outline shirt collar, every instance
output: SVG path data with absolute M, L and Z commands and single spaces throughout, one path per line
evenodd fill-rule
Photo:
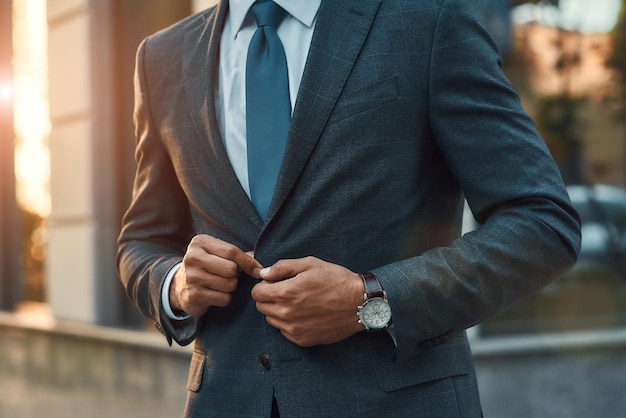
M 322 0 L 273 0 L 279 5 L 284 8 L 287 12 L 307 27 L 311 27 L 315 20 L 316 15 Z M 237 34 L 244 24 L 249 10 L 255 0 L 229 0 L 229 13 L 230 13 L 232 37 L 235 38 Z

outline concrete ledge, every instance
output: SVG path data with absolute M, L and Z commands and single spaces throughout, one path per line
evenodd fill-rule
M 626 329 L 612 329 L 593 331 L 549 334 L 545 335 L 533 335 L 509 337 L 472 338 L 471 343 L 472 351 L 475 358 L 496 357 L 518 355 L 532 355 L 568 351 L 574 352 L 579 351 L 586 351 L 620 349 L 626 348 Z
M 182 347 L 175 345 L 169 347 L 164 337 L 155 330 L 130 330 L 100 326 L 79 322 L 54 319 L 45 305 L 33 304 L 24 307 L 14 313 L 0 312 L 0 327 L 25 329 L 80 339 L 112 343 L 185 356 L 190 356 L 193 350 L 193 345 Z M 558 351 L 586 351 L 595 349 L 604 350 L 614 348 L 623 349 L 626 345 L 626 329 L 611 329 L 607 330 L 507 337 L 496 337 L 482 338 L 478 336 L 478 332 L 470 333 L 470 338 L 473 354 L 476 358 L 547 353 Z
M 626 330 L 614 330 L 508 338 L 490 339 L 473 341 L 472 345 L 484 414 L 487 417 L 526 418 L 561 417 L 576 418 L 599 417 L 623 417 L 626 410 L 626 397 L 624 393 L 624 371 L 626 367 Z
M 96 342 L 114 343 L 118 345 L 130 346 L 143 349 L 185 356 L 190 356 L 193 350 L 193 344 L 186 347 L 181 347 L 175 344 L 170 347 L 163 336 L 155 330 L 129 330 L 95 325 L 76 321 L 58 320 L 53 317 L 45 304 L 29 304 L 23 306 L 16 312 L 0 312 L 0 328 L 13 328 L 34 331 Z
M 0 411 L 0 417 L 25 418 L 60 418 L 77 417 L 110 418 L 128 417 L 139 418 L 169 418 L 182 415 L 186 396 L 186 385 L 191 347 L 169 347 L 163 337 L 154 330 L 136 331 L 110 328 L 75 322 L 54 320 L 44 308 L 40 307 L 12 313 L 0 313 Z
M 150 329 L 134 331 L 53 319 L 44 306 L 26 307 L 14 313 L 0 313 L 0 417 L 25 418 L 58 418 L 77 417 L 110 418 L 128 417 L 139 418 L 171 418 L 182 414 L 186 396 L 186 385 L 191 347 L 169 347 L 161 335 Z M 623 371 L 626 367 L 626 329 L 500 338 L 477 338 L 478 331 L 474 329 L 470 333 L 484 413 L 488 417 L 524 418 L 555 416 L 582 418 L 593 416 L 622 416 L 626 408 L 626 399 L 623 395 Z

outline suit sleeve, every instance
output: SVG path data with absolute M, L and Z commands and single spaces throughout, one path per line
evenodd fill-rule
M 418 256 L 373 270 L 387 291 L 392 306 L 397 345 L 396 357 L 400 362 L 417 354 L 425 341 L 454 332 L 460 332 L 496 314 L 540 289 L 574 264 L 580 247 L 580 221 L 570 202 L 558 169 L 532 121 L 523 111 L 518 95 L 514 92 L 502 71 L 499 51 L 482 25 L 478 1 L 446 0 L 440 12 L 432 47 L 429 83 L 429 121 L 436 141 L 480 225 L 478 229 L 454 241 L 450 246 L 432 249 Z
M 173 338 L 180 345 L 188 344 L 194 339 L 200 318 L 192 318 L 174 323 L 168 319 L 161 306 L 161 293 L 164 280 L 171 268 L 181 261 L 193 232 L 186 198 L 178 182 L 170 158 L 163 145 L 151 111 L 148 70 L 152 68 L 148 52 L 149 40 L 145 40 L 138 49 L 135 74 L 135 107 L 134 114 L 137 143 L 135 156 L 137 165 L 132 200 L 123 220 L 123 227 L 118 240 L 118 272 L 127 294 L 144 316 L 154 321 L 157 329 L 165 335 L 170 345 Z

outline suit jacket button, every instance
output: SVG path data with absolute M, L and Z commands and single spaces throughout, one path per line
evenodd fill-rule
M 266 370 L 270 370 L 271 368 L 270 359 L 270 355 L 266 353 L 262 353 L 259 357 L 259 364 L 262 369 Z

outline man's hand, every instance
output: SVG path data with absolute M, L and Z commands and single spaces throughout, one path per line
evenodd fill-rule
M 208 235 L 197 235 L 191 241 L 188 247 L 181 266 L 175 274 L 169 292 L 170 305 L 174 311 L 182 311 L 190 315 L 199 316 L 203 314 L 212 306 L 224 307 L 230 303 L 232 295 L 238 284 L 237 276 L 242 271 L 255 278 L 259 278 L 262 265 L 249 254 L 233 245 Z
M 364 329 L 362 325 L 358 323 L 357 308 L 363 301 L 364 289 L 362 281 L 359 275 L 341 266 L 329 263 L 312 257 L 302 259 L 282 260 L 260 272 L 262 281 L 252 289 L 252 296 L 257 302 L 257 309 L 265 315 L 268 323 L 281 331 L 282 335 L 296 344 L 304 347 L 322 344 L 328 344 L 340 341 Z

